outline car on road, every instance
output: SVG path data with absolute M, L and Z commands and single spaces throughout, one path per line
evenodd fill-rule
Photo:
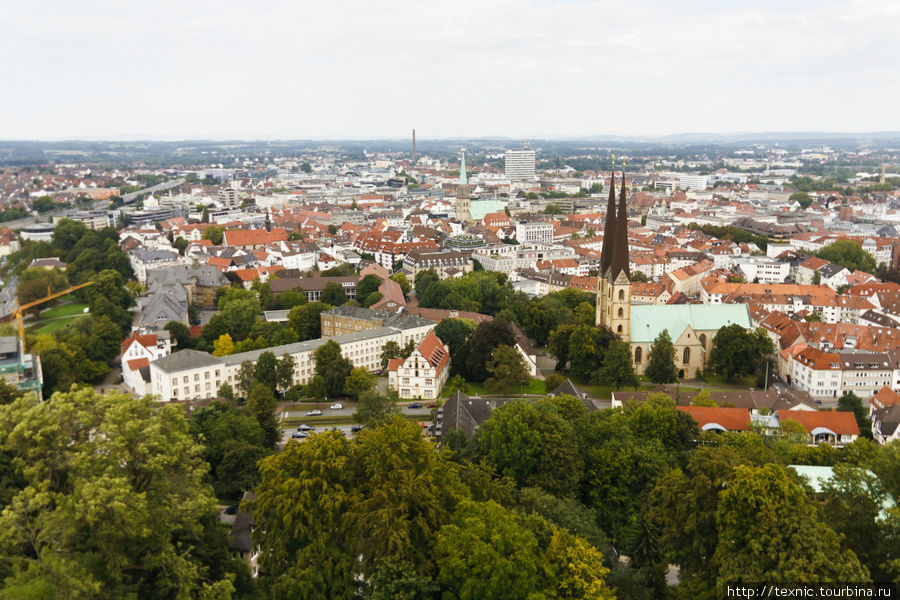
M 422 408 L 422 404 L 419 402 L 413 402 L 408 405 L 408 408 L 413 409 L 418 409 Z
M 350 428 L 352 433 L 357 433 L 363 430 L 364 426 L 362 425 L 354 425 Z
M 297 427 L 297 431 L 311 431 L 315 430 L 315 427 L 306 424 L 302 424 Z
M 315 409 L 308 411 L 305 416 L 320 416 L 322 415 L 322 411 L 317 409 Z
M 335 403 L 330 406 L 331 411 L 332 410 L 342 410 L 343 407 L 341 403 Z
M 436 403 L 431 403 L 427 405 L 427 408 L 431 409 L 436 408 Z
M 296 431 L 291 434 L 292 439 L 301 439 L 306 438 L 310 435 L 308 433 L 301 431 Z

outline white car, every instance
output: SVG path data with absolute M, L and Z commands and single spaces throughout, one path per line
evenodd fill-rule
M 341 403 L 334 403 L 336 404 L 332 404 L 330 407 L 331 410 L 342 410 L 343 407 Z
M 315 409 L 307 412 L 307 416 L 318 416 L 322 415 L 322 413 L 319 409 Z

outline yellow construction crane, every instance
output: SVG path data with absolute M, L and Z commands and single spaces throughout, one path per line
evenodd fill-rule
M 90 281 L 85 283 L 77 285 L 52 294 L 48 286 L 48 296 L 19 306 L 17 300 L 17 307 L 12 316 L 17 322 L 18 334 L 21 340 L 23 352 L 25 351 L 25 335 L 23 319 L 23 311 L 46 302 L 91 285 L 95 282 Z

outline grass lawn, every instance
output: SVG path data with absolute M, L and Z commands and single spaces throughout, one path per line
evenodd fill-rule
M 316 427 L 317 431 L 334 426 L 344 426 L 354 424 L 353 416 L 351 412 L 350 414 L 337 416 L 317 417 L 293 417 L 282 420 L 279 423 L 281 428 L 293 428 L 303 423 Z M 402 416 L 408 421 L 416 423 L 420 421 L 431 421 L 433 417 L 429 414 L 417 415 L 402 414 Z
M 79 317 L 85 314 L 84 311 L 89 304 L 71 301 L 70 302 L 42 311 L 37 319 L 33 319 L 28 322 L 29 329 L 39 335 L 49 334 L 64 328 L 70 323 Z M 74 301 L 73 296 L 69 295 L 64 297 Z
M 736 388 L 751 388 L 756 387 L 756 377 L 753 375 L 741 378 L 737 378 L 733 381 L 728 381 L 722 376 L 718 374 L 710 372 L 703 375 L 703 380 L 710 386 L 724 390 L 730 390 Z
M 612 392 L 616 391 L 614 387 L 595 384 L 588 382 L 583 382 L 570 377 L 575 385 L 580 389 L 599 399 L 611 399 Z M 648 383 L 639 383 L 638 391 L 647 391 L 657 386 L 656 384 Z M 623 388 L 623 391 L 633 391 L 633 388 Z
M 488 389 L 483 383 L 473 382 L 467 382 L 467 390 L 466 394 L 471 396 L 494 395 L 497 393 Z M 543 380 L 532 378 L 527 386 L 521 387 L 521 394 L 529 394 L 544 395 L 545 393 Z M 451 396 L 450 392 L 445 389 L 440 396 L 445 398 Z M 516 390 L 510 395 L 519 395 L 520 391 Z
M 61 305 L 42 311 L 38 317 L 38 321 L 43 321 L 56 318 L 84 314 L 83 310 L 89 306 L 85 303 L 72 302 L 70 303 Z
M 50 334 L 56 331 L 64 328 L 69 324 L 81 316 L 82 315 L 73 315 L 73 316 L 62 318 L 58 318 L 48 322 L 44 325 L 34 330 L 37 335 L 41 335 Z

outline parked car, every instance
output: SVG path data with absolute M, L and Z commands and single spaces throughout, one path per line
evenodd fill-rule
M 330 406 L 331 411 L 332 410 L 342 410 L 343 407 L 341 403 L 335 403 Z
M 229 515 L 234 515 L 238 513 L 239 507 L 238 505 L 232 505 L 224 509 L 224 514 Z
M 305 432 L 301 431 L 296 431 L 294 432 L 293 432 L 291 437 L 294 439 L 300 439 L 307 438 L 309 434 Z
M 431 403 L 427 405 L 427 408 L 431 409 L 436 408 L 436 403 Z
M 418 409 L 422 408 L 422 404 L 419 402 L 413 402 L 408 405 L 408 408 L 413 409 Z
M 306 424 L 302 424 L 297 427 L 298 432 L 299 431 L 311 431 L 315 430 L 315 427 Z
M 305 414 L 308 416 L 320 416 L 322 415 L 322 411 L 317 409 L 314 409 L 309 411 Z
M 357 433 L 363 430 L 364 426 L 362 425 L 354 425 L 350 428 L 352 433 Z

